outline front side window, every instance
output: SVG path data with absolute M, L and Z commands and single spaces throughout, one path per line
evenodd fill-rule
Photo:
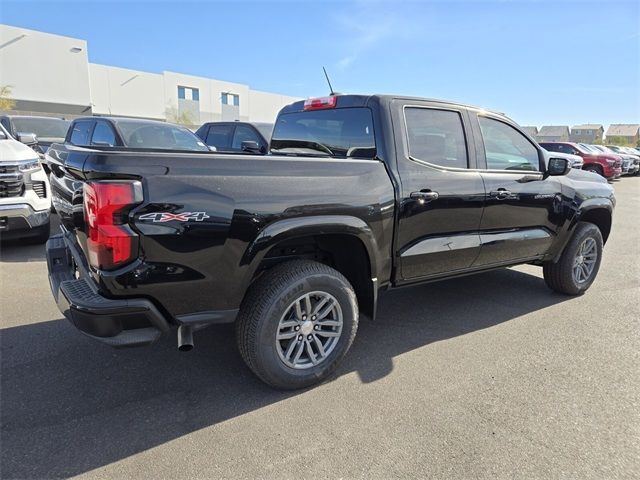
M 113 130 L 110 125 L 102 121 L 97 122 L 97 123 L 92 136 L 92 145 L 103 146 L 115 146 L 116 143 L 115 134 Z
M 412 158 L 440 166 L 452 168 L 467 168 L 468 162 L 466 144 L 461 116 L 458 112 L 445 110 L 412 107 L 404 109 L 408 136 L 409 154 Z
M 74 123 L 70 138 L 70 142 L 74 145 L 81 146 L 85 146 L 89 144 L 89 140 L 90 132 L 92 125 L 93 121 L 79 121 Z
M 274 153 L 343 157 L 373 158 L 376 154 L 376 149 L 372 117 L 370 109 L 365 107 L 356 107 L 321 110 L 312 110 L 281 114 L 277 119 L 273 132 L 271 142 L 271 149 Z
M 232 150 L 241 150 L 243 140 L 244 141 L 256 141 L 260 146 L 261 141 L 255 130 L 250 127 L 243 125 L 237 125 L 235 131 L 232 144 Z
M 478 117 L 483 139 L 487 164 L 487 168 L 493 170 L 524 170 L 539 171 L 540 167 L 539 160 L 538 151 L 532 143 L 527 140 L 527 138 L 511 126 L 499 121 L 485 117 Z

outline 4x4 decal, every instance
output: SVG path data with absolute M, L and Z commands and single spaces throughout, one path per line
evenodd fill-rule
M 207 218 L 211 218 L 204 212 L 185 212 L 181 213 L 159 212 L 151 213 L 144 214 L 137 218 L 141 220 L 150 220 L 156 223 L 162 223 L 170 221 L 188 221 L 193 220 L 200 222 Z

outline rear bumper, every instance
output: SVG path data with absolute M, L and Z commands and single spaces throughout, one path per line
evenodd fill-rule
M 59 309 L 64 315 L 78 330 L 96 340 L 114 347 L 124 347 L 148 345 L 155 342 L 162 334 L 170 329 L 169 323 L 150 300 L 142 298 L 120 299 L 110 299 L 99 293 L 74 245 L 63 233 L 50 238 L 46 245 L 46 252 L 50 286 Z M 77 269 L 79 278 L 75 274 Z

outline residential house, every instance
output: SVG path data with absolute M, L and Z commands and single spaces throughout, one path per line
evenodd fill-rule
M 540 142 L 555 142 L 553 141 L 565 142 L 569 141 L 570 135 L 570 131 L 568 126 L 542 126 L 540 130 L 537 135 L 537 141 Z
M 611 124 L 607 130 L 606 135 L 606 139 L 609 143 L 615 140 L 611 137 L 614 137 L 623 141 L 629 145 L 636 146 L 640 137 L 640 124 Z
M 586 143 L 588 144 L 601 143 L 604 133 L 604 127 L 599 124 L 583 124 L 574 126 L 571 130 L 570 141 L 578 143 Z
M 535 126 L 524 126 L 523 125 L 522 130 L 534 139 L 537 139 L 538 132 L 538 128 Z

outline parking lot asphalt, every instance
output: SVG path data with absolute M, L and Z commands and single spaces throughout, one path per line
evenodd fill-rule
M 117 351 L 84 337 L 63 320 L 50 295 L 43 246 L 3 245 L 0 254 L 1 323 L 0 352 L 1 478 L 47 478 L 77 476 L 88 478 L 353 478 L 428 477 L 451 478 L 640 478 L 640 176 L 614 182 L 618 202 L 612 232 L 596 283 L 583 297 L 567 297 L 547 290 L 539 267 L 525 266 L 390 292 L 382 296 L 376 322 L 363 319 L 353 348 L 332 381 L 301 392 L 277 392 L 265 386 L 248 371 L 236 350 L 232 326 L 220 326 L 196 333 L 193 352 L 178 353 L 173 335 L 150 347 Z

